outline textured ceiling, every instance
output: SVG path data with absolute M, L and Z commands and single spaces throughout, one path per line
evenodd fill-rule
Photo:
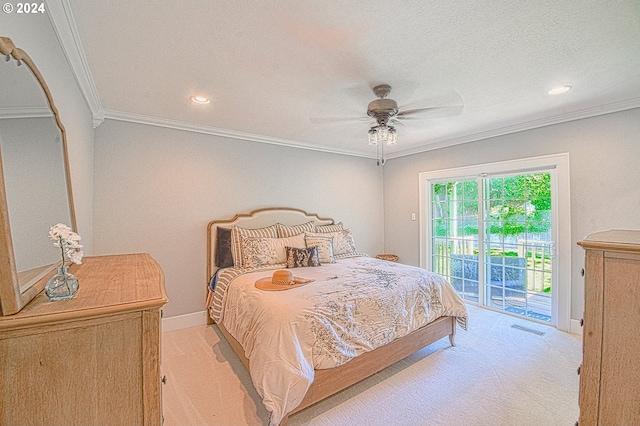
M 462 114 L 446 118 L 433 114 L 398 125 L 398 145 L 385 149 L 388 158 L 519 130 L 640 106 L 640 1 L 383 1 L 361 0 L 339 1 L 317 0 L 224 1 L 196 0 L 167 2 L 145 1 L 61 0 L 69 10 L 103 113 L 109 118 L 176 125 L 212 133 L 372 157 L 377 153 L 367 143 L 366 106 L 375 98 L 370 87 L 383 82 L 393 86 L 390 96 L 403 108 L 463 104 Z M 574 90 L 562 96 L 548 96 L 545 91 L 556 84 L 571 84 Z M 212 102 L 204 106 L 193 105 L 188 98 L 195 93 L 207 94 Z

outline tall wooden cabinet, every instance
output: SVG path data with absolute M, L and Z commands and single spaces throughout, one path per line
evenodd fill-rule
M 592 234 L 579 243 L 585 250 L 585 298 L 583 340 L 583 363 L 580 369 L 580 426 L 599 425 L 627 425 L 640 424 L 640 230 L 611 230 Z
M 162 270 L 148 254 L 86 257 L 81 265 L 73 265 L 69 270 L 79 279 L 80 287 L 76 297 L 67 301 L 50 302 L 43 292 L 16 315 L 0 317 L 0 425 L 160 425 L 162 421 L 160 364 L 161 348 L 161 308 L 167 301 Z

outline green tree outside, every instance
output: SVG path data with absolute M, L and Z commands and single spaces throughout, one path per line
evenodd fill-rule
M 525 233 L 542 233 L 550 231 L 551 192 L 549 172 L 505 177 L 490 178 L 486 180 L 488 192 L 485 209 L 489 209 L 486 220 L 491 224 L 488 230 L 493 235 L 516 236 Z M 478 234 L 477 224 L 478 204 L 478 180 L 473 180 L 433 184 L 435 235 L 441 237 L 451 235 L 451 219 L 462 223 L 458 224 L 457 235 L 471 236 Z

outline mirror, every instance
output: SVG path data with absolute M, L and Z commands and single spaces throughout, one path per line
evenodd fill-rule
M 14 45 L 11 39 L 0 36 L 0 53 L 5 56 L 0 66 L 0 172 L 0 305 L 2 315 L 11 315 L 18 312 L 44 288 L 46 280 L 42 279 L 61 262 L 61 254 L 52 244 L 48 237 L 49 228 L 57 223 L 64 223 L 76 231 L 76 225 L 68 167 L 66 134 L 46 83 L 28 54 Z

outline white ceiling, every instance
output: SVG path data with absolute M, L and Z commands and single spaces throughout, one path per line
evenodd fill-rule
M 67 52 L 77 49 L 80 60 L 75 68 L 84 87 L 95 116 L 177 127 L 203 132 L 375 158 L 376 149 L 367 145 L 369 122 L 356 119 L 365 116 L 368 102 L 375 99 L 370 87 L 383 82 L 394 87 L 389 97 L 397 101 L 401 108 L 448 105 L 461 100 L 464 106 L 461 114 L 453 117 L 430 117 L 398 126 L 398 146 L 385 149 L 389 158 L 467 141 L 640 106 L 640 1 L 565 0 L 561 1 L 433 1 L 313 0 L 227 1 L 193 0 L 166 2 L 152 1 L 50 0 L 54 24 Z M 572 84 L 573 90 L 562 96 L 548 96 L 545 91 L 557 84 Z M 188 101 L 192 94 L 205 94 L 211 98 L 211 104 L 201 107 Z M 355 118 L 325 123 L 326 118 Z M 64 25 L 73 37 L 64 38 Z M 64 9 L 64 21 L 55 11 Z

